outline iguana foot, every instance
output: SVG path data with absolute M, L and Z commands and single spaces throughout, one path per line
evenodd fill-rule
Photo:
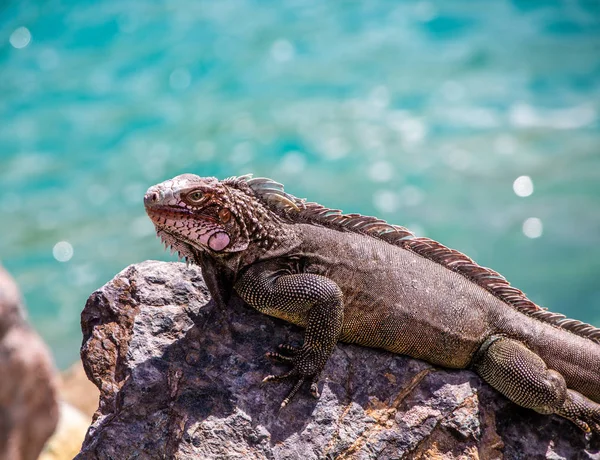
M 312 396 L 316 398 L 320 396 L 318 389 L 318 373 L 308 373 L 307 364 L 307 356 L 302 356 L 301 349 L 288 345 L 283 344 L 278 346 L 279 352 L 270 352 L 266 353 L 267 357 L 279 362 L 293 365 L 292 369 L 285 373 L 277 375 L 269 375 L 263 379 L 262 383 L 273 382 L 278 382 L 289 379 L 297 378 L 296 383 L 281 404 L 281 408 L 287 406 L 303 385 L 305 381 L 310 380 L 311 384 L 310 391 Z
M 556 411 L 557 414 L 570 420 L 578 426 L 583 431 L 587 433 L 592 433 L 597 436 L 600 436 L 600 405 L 592 401 L 574 390 L 568 390 L 567 398 L 561 408 Z

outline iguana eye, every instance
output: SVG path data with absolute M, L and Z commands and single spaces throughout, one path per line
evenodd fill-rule
M 187 199 L 191 202 L 197 202 L 201 201 L 203 197 L 203 193 L 200 191 L 194 191 L 187 195 Z
M 218 214 L 220 218 L 223 223 L 227 223 L 230 221 L 231 217 L 231 212 L 226 208 L 222 208 L 219 212 Z

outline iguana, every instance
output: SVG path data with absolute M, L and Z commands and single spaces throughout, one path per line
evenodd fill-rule
M 495 389 L 519 405 L 547 414 L 557 414 L 572 421 L 582 430 L 600 435 L 600 329 L 539 307 L 495 271 L 480 266 L 465 255 L 428 238 L 416 237 L 404 227 L 389 224 L 375 217 L 347 214 L 286 194 L 282 185 L 269 179 L 248 175 L 223 179 L 184 174 L 149 188 L 144 199 L 146 210 L 164 244 L 188 261 L 199 264 L 214 301 L 223 309 L 233 290 L 254 309 L 305 328 L 304 342 L 300 348 L 283 345 L 268 356 L 293 366 L 287 374 L 266 376 L 265 382 L 294 378 L 296 383 L 281 405 L 286 406 L 306 381 L 311 383 L 311 393 L 318 398 L 317 379 L 338 341 L 380 348 L 449 368 L 470 368 Z

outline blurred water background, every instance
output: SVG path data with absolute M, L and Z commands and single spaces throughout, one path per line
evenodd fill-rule
M 61 368 L 77 359 L 80 342 L 79 315 L 89 294 L 129 264 L 148 259 L 173 260 L 163 250 L 143 209 L 142 198 L 148 186 L 184 172 L 223 177 L 251 172 L 281 181 L 292 194 L 345 210 L 379 216 L 458 249 L 500 272 L 542 306 L 600 326 L 600 1 L 468 1 L 289 1 L 4 0 L 0 5 L 0 259 L 15 276 L 25 295 L 31 321 L 50 345 Z

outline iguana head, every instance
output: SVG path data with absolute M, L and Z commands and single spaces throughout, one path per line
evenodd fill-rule
M 149 188 L 144 198 L 146 211 L 155 226 L 158 235 L 173 252 L 177 251 L 181 257 L 193 258 L 196 251 L 205 251 L 214 256 L 224 255 L 246 250 L 252 242 L 258 247 L 269 248 L 277 244 L 277 238 L 281 232 L 277 216 L 264 205 L 245 180 L 247 176 L 220 181 L 213 177 L 201 177 L 191 174 L 183 174 Z

